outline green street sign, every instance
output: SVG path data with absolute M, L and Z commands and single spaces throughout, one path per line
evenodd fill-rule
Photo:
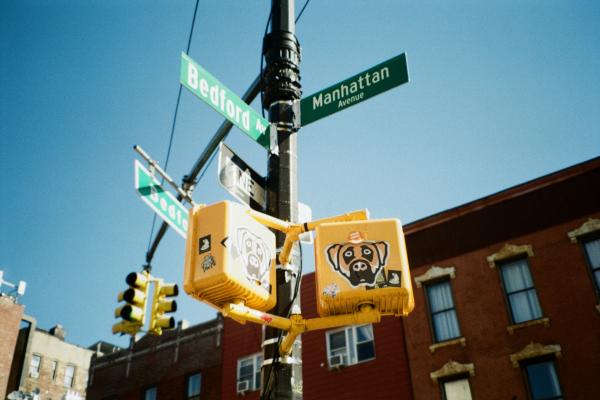
M 408 72 L 405 52 L 341 82 L 327 88 L 301 100 L 301 125 L 303 126 L 368 99 L 395 87 L 408 82 Z
M 165 221 L 178 233 L 185 239 L 187 237 L 188 223 L 188 211 L 177 199 L 174 195 L 164 189 L 148 170 L 137 160 L 135 160 L 135 188 L 143 201 L 147 204 Z
M 212 75 L 193 60 L 186 54 L 182 52 L 180 79 L 180 83 L 202 100 L 230 121 L 245 133 L 268 150 L 270 149 L 269 129 L 269 122 L 234 93 L 226 87 Z

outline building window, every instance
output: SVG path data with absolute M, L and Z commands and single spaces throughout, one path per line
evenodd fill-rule
M 156 400 L 157 398 L 157 388 L 154 386 L 145 389 L 144 394 L 144 400 Z
M 187 400 L 196 400 L 200 399 L 201 387 L 201 372 L 196 374 L 192 375 L 187 378 Z
M 328 353 L 328 361 L 330 367 L 345 365 L 352 365 L 361 362 L 370 360 L 375 358 L 374 343 L 374 338 L 372 325 L 368 324 L 369 325 L 351 326 L 327 332 L 326 336 Z
M 57 372 L 57 368 L 58 364 L 57 361 L 51 361 L 51 377 L 52 381 L 55 381 Z
M 254 355 L 238 360 L 237 371 L 237 384 L 238 392 L 245 391 L 252 391 L 260 389 L 260 372 L 263 358 L 261 353 L 259 353 Z
M 39 376 L 40 367 L 41 363 L 41 356 L 33 354 L 30 361 L 29 372 L 29 376 L 34 378 L 38 378 Z
M 582 240 L 582 244 L 586 254 L 586 258 L 591 271 L 596 291 L 600 295 L 600 237 L 595 237 L 587 240 Z
M 73 384 L 74 378 L 75 367 L 71 365 L 69 365 L 65 367 L 65 373 L 63 383 L 64 387 L 72 388 Z
M 512 323 L 516 324 L 537 319 L 542 318 L 542 312 L 539 303 L 535 287 L 530 273 L 529 266 L 526 258 L 522 258 L 499 264 L 502 281 L 510 312 Z
M 563 399 L 562 392 L 553 360 L 531 361 L 523 365 L 531 400 L 558 400 Z
M 472 400 L 471 392 L 470 390 L 469 381 L 467 377 L 460 377 L 456 378 L 452 378 L 441 382 L 442 400 Z
M 450 282 L 449 279 L 441 282 L 426 284 L 426 290 L 427 302 L 429 309 L 430 316 L 435 342 L 441 342 L 453 339 L 461 336 L 452 294 Z

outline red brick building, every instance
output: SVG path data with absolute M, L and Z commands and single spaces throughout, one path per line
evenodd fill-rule
M 311 332 L 301 336 L 304 399 L 339 398 L 351 399 L 480 400 L 509 399 L 594 399 L 599 396 L 594 380 L 600 370 L 600 187 L 600 157 L 409 224 L 404 227 L 415 294 L 415 310 L 405 319 L 386 317 L 378 324 Z M 192 399 L 186 393 L 186 383 L 195 371 L 202 371 L 202 399 L 259 399 L 262 327 L 250 323 L 242 325 L 228 318 L 220 319 L 182 331 L 213 332 L 202 341 L 193 342 L 174 359 L 174 338 L 185 333 L 169 333 L 162 338 L 143 338 L 130 353 L 124 351 L 95 360 L 88 396 L 92 399 Z M 303 317 L 316 317 L 314 273 L 303 276 L 301 295 Z M 155 371 L 153 365 L 170 365 L 167 371 Z M 157 388 L 147 397 L 147 389 Z M 204 365 L 193 364 L 201 358 Z
M 302 356 L 303 398 L 308 400 L 325 398 L 382 400 L 395 398 L 404 399 L 412 399 L 412 392 L 401 319 L 385 316 L 379 324 L 311 332 L 302 335 Z M 259 399 L 262 328 L 250 323 L 243 325 L 226 318 L 223 339 L 223 372 L 222 391 L 224 400 L 235 398 L 241 381 L 252 379 L 252 383 L 243 392 L 246 400 Z M 314 272 L 303 276 L 301 295 L 303 318 L 317 318 Z M 341 360 L 341 366 L 331 366 Z
M 223 324 L 221 318 L 187 328 L 181 324 L 174 331 L 167 331 L 160 337 L 146 335 L 131 348 L 114 352 L 92 360 L 88 390 L 86 398 L 91 400 L 110 399 L 152 400 L 187 399 L 221 399 L 221 353 Z
M 529 399 L 548 398 L 589 399 L 598 398 L 600 392 L 595 381 L 600 370 L 600 311 L 598 292 L 600 281 L 600 157 L 410 224 L 405 229 L 415 293 L 415 310 L 404 322 L 415 399 Z
M 24 306 L 17 303 L 14 297 L 2 294 L 0 294 L 0 385 L 0 399 L 6 398 L 12 362 L 20 327 L 20 323 L 23 315 Z

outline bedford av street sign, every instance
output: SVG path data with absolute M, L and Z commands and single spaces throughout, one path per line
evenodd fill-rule
M 185 239 L 187 237 L 188 223 L 188 211 L 177 199 L 174 195 L 164 189 L 149 171 L 137 160 L 135 160 L 135 188 L 143 201 L 147 204 L 165 221 L 178 233 Z
M 408 82 L 408 72 L 405 52 L 391 59 L 377 65 L 352 77 L 305 98 L 301 100 L 301 125 L 303 126 L 368 99 L 395 87 Z
M 256 172 L 228 147 L 221 142 L 218 167 L 219 181 L 223 187 L 229 191 L 235 198 L 254 209 L 262 212 L 266 212 L 266 185 L 265 178 Z
M 180 77 L 180 82 L 195 95 L 205 102 L 249 136 L 268 150 L 270 149 L 269 129 L 269 122 L 224 85 L 212 75 L 193 60 L 187 54 L 182 53 Z

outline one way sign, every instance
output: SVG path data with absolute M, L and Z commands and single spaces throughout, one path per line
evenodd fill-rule
M 218 171 L 219 181 L 222 186 L 238 200 L 256 210 L 263 212 L 266 210 L 266 199 L 265 178 L 252 169 L 225 144 L 221 143 L 219 156 Z

